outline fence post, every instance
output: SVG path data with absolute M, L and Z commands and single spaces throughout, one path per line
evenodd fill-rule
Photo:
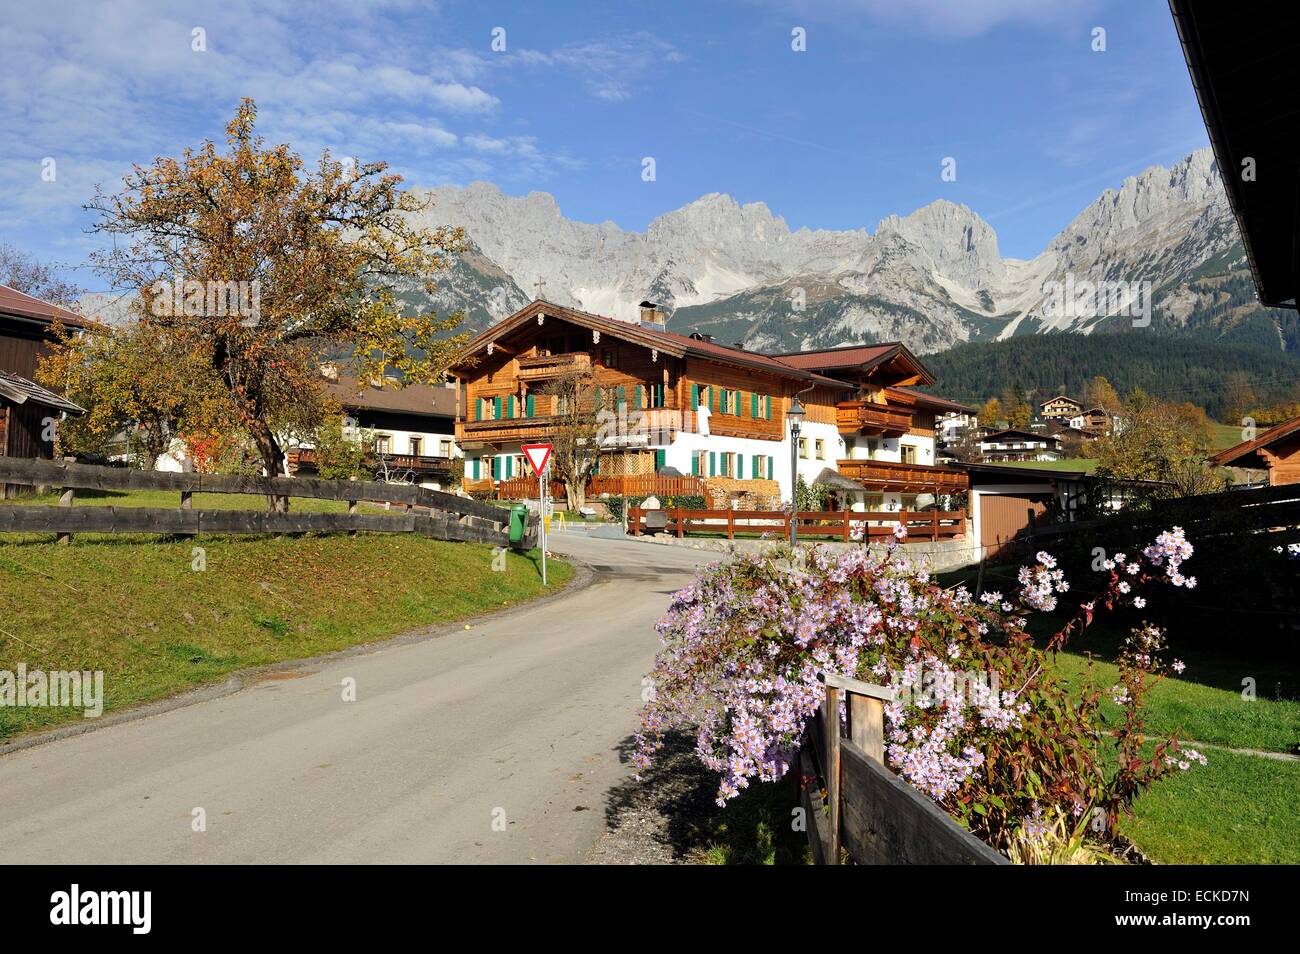
M 75 490 L 69 487 L 64 487 L 60 499 L 59 505 L 63 507 L 69 507 L 73 506 Z M 71 538 L 71 533 L 59 533 L 57 540 L 58 544 L 65 545 L 70 544 Z
M 939 535 L 939 512 L 935 510 L 932 511 L 931 524 L 931 537 L 932 541 L 937 542 Z
M 823 707 L 823 724 L 825 739 L 826 764 L 822 766 L 828 789 L 830 843 L 827 864 L 840 865 L 840 790 L 841 786 L 840 769 L 840 728 L 839 709 L 840 689 L 827 685 Z
M 348 513 L 350 516 L 355 515 L 357 511 L 358 503 L 356 500 L 348 500 Z M 347 534 L 351 537 L 355 537 L 358 532 L 354 529 L 350 529 Z
M 627 509 L 630 536 L 639 536 L 640 512 L 640 508 L 633 507 Z
M 183 511 L 188 511 L 192 510 L 192 492 L 188 491 L 181 491 L 180 508 Z M 183 534 L 184 537 L 193 537 L 189 534 Z
M 734 509 L 728 508 L 728 518 L 727 531 L 728 539 L 734 539 Z
M 849 542 L 851 538 L 850 515 L 849 517 L 850 511 L 846 510 L 843 513 L 843 542 Z
M 682 538 L 684 534 L 683 519 L 683 510 L 680 506 L 676 508 L 677 532 L 677 537 Z
M 877 699 L 854 693 L 849 693 L 848 698 L 850 709 L 850 738 L 856 744 L 870 757 L 880 764 L 884 766 L 884 738 L 883 703 Z

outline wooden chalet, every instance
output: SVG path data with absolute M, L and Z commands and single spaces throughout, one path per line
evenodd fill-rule
M 538 300 L 472 339 L 451 372 L 458 384 L 456 438 L 465 455 L 465 486 L 483 490 L 526 474 L 520 444 L 549 439 L 557 425 L 557 399 L 547 385 L 573 370 L 590 374 L 595 388 L 591 400 L 617 422 L 603 441 L 597 472 L 603 477 L 639 478 L 647 488 L 661 472 L 723 482 L 761 497 L 790 499 L 790 431 L 785 416 L 796 394 L 804 408 L 798 472 L 810 485 L 828 465 L 848 473 L 862 488 L 862 507 L 874 502 L 867 495 L 953 492 L 964 487 L 964 473 L 934 466 L 934 416 L 947 405 L 910 387 L 933 384 L 933 377 L 902 344 L 772 356 L 716 343 L 706 336 L 667 332 L 661 311 L 644 302 L 640 323 L 624 322 Z
M 52 457 L 53 447 L 46 421 L 64 414 L 82 414 L 84 409 L 34 382 L 38 360 L 53 341 L 53 327 L 56 321 L 73 328 L 85 327 L 85 321 L 75 313 L 0 284 L 0 456 L 46 458 Z M 7 485 L 2 489 L 6 497 L 26 491 L 17 485 Z
M 1250 441 L 1245 441 L 1217 453 L 1208 460 L 1215 465 L 1266 471 L 1268 484 L 1273 486 L 1300 483 L 1300 417 L 1296 417 L 1265 430 Z

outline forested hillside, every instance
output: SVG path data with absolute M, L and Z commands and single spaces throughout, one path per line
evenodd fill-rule
M 1227 344 L 1221 341 L 1134 331 L 1092 335 L 1056 334 L 1019 337 L 1000 342 L 972 343 L 923 357 L 938 379 L 933 392 L 968 403 L 980 403 L 1018 385 L 1039 400 L 1063 392 L 1081 398 L 1085 381 L 1103 375 L 1122 396 L 1139 387 L 1160 397 L 1202 406 L 1213 419 L 1226 420 L 1245 408 L 1300 398 L 1300 359 L 1274 348 Z

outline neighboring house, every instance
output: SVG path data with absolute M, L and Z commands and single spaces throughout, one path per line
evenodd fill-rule
M 1069 426 L 1078 431 L 1087 439 L 1096 439 L 1108 435 L 1112 428 L 1112 417 L 1104 408 L 1095 407 L 1069 418 Z
M 53 454 L 54 423 L 64 414 L 82 414 L 83 409 L 34 382 L 38 360 L 54 339 L 51 330 L 56 320 L 72 328 L 84 327 L 86 322 L 74 313 L 0 284 L 0 455 L 49 459 Z M 16 485 L 4 487 L 5 497 L 21 491 Z
M 594 407 L 605 419 L 597 473 L 602 476 L 649 476 L 665 471 L 733 482 L 740 493 L 752 482 L 756 495 L 771 486 L 787 501 L 792 494 L 790 431 L 786 415 L 796 394 L 805 410 L 797 456 L 798 474 L 811 485 L 828 466 L 853 477 L 860 487 L 859 508 L 883 503 L 888 493 L 897 506 L 916 505 L 917 495 L 957 486 L 965 475 L 934 466 L 934 415 L 953 404 L 908 389 L 910 385 L 931 385 L 935 379 L 903 345 L 891 344 L 772 356 L 721 345 L 704 336 L 666 332 L 661 311 L 647 302 L 636 325 L 537 300 L 472 339 L 452 371 L 461 391 L 455 432 L 466 456 L 466 486 L 481 487 L 527 474 L 519 445 L 547 439 L 555 433 L 556 397 L 546 392 L 548 383 L 571 369 L 590 370 L 595 384 Z
M 1067 420 L 1081 414 L 1084 410 L 1081 403 L 1065 395 L 1059 395 L 1039 404 L 1039 413 L 1042 418 L 1048 420 Z
M 951 409 L 941 411 L 936 417 L 936 438 L 941 446 L 959 440 L 974 429 L 979 427 L 977 409 L 954 402 L 945 402 L 952 405 Z
M 359 441 L 363 435 L 371 441 L 378 474 L 392 480 L 401 480 L 441 489 L 451 482 L 453 461 L 461 456 L 455 440 L 456 389 L 451 385 L 433 387 L 413 384 L 401 388 L 391 378 L 369 383 L 338 374 L 332 367 L 323 368 L 325 389 L 344 409 L 344 437 Z M 316 469 L 314 449 L 304 446 L 291 456 L 291 465 L 297 472 L 308 473 Z
M 981 438 L 980 447 L 982 460 L 987 463 L 1015 461 L 1053 461 L 1061 458 L 1060 441 L 1056 436 L 1011 429 L 1005 429 L 988 434 Z
M 1268 485 L 1279 485 L 1300 483 L 1300 417 L 1296 417 L 1265 430 L 1253 439 L 1223 450 L 1209 458 L 1209 462 L 1216 465 L 1266 471 Z

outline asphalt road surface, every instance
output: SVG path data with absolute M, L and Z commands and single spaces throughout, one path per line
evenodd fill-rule
M 230 695 L 0 756 L 0 863 L 362 863 L 395 862 L 561 863 L 579 861 L 604 830 L 605 793 L 631 772 L 624 756 L 638 722 L 642 685 L 658 643 L 652 627 L 672 592 L 688 582 L 695 565 L 717 555 L 680 547 L 588 538 L 577 532 L 555 535 L 551 545 L 596 567 L 595 583 L 567 597 L 442 635 L 274 674 Z M 355 679 L 356 702 L 343 702 L 343 681 Z M 195 831 L 196 809 L 202 809 L 206 831 Z

